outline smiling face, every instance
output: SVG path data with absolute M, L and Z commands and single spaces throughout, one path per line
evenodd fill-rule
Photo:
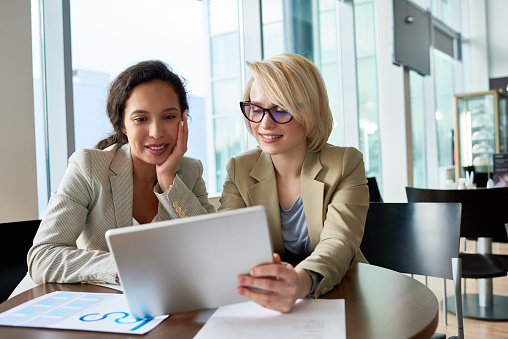
M 178 132 L 178 127 L 182 119 L 182 113 L 180 109 L 179 98 L 174 90 L 168 83 L 158 80 L 154 80 L 137 86 L 133 89 L 130 97 L 126 102 L 124 117 L 124 126 L 122 130 L 127 137 L 131 148 L 131 152 L 134 168 L 141 168 L 138 166 L 155 165 L 160 164 L 164 162 L 172 151 L 176 143 Z
M 285 124 L 279 124 L 272 120 L 266 113 L 261 122 L 257 123 L 250 122 L 250 126 L 253 134 L 262 150 L 266 153 L 272 155 L 280 155 L 284 154 L 289 155 L 293 153 L 307 152 L 307 139 L 305 133 L 305 129 L 303 125 L 294 119 Z M 270 108 L 276 105 L 266 97 L 256 80 L 251 86 L 250 97 L 250 101 L 254 104 L 264 108 Z

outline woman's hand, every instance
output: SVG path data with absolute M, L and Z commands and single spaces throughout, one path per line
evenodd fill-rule
M 307 296 L 311 289 L 312 285 L 312 279 L 310 275 L 306 270 L 300 269 L 295 269 L 292 265 L 282 262 L 279 254 L 274 253 L 274 264 L 264 264 L 256 267 L 251 270 L 249 275 L 242 275 L 238 277 L 239 286 L 238 293 L 250 299 L 263 307 L 284 313 L 289 312 L 297 299 Z
M 173 183 L 175 176 L 176 169 L 182 158 L 187 150 L 188 133 L 187 114 L 187 109 L 182 114 L 182 119 L 181 123 L 179 123 L 177 139 L 176 143 L 173 149 L 167 158 L 163 163 L 156 165 L 157 179 L 160 187 L 163 192 L 167 190 Z

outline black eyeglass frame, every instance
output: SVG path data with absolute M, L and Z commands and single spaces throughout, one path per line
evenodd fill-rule
M 276 105 L 268 109 L 261 107 L 250 102 L 245 101 L 241 101 L 239 104 L 243 115 L 244 115 L 246 119 L 252 122 L 256 123 L 260 123 L 263 119 L 266 114 L 267 113 L 273 121 L 279 124 L 284 124 L 288 123 L 293 120 L 294 117 L 286 110 L 285 111 L 289 113 L 291 117 L 288 121 L 284 122 L 280 122 L 275 119 L 271 112 L 272 109 L 276 107 L 281 107 L 277 105 Z M 250 105 L 255 106 L 262 110 L 263 114 L 259 120 L 260 121 L 255 121 L 249 118 L 246 113 L 244 109 L 245 105 Z

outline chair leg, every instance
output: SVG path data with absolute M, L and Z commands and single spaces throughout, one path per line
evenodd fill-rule
M 446 283 L 446 279 L 443 279 L 443 320 L 444 326 L 447 326 L 447 300 Z
M 463 319 L 462 308 L 461 288 L 462 264 L 462 260 L 459 258 L 452 258 L 452 267 L 454 287 L 455 301 L 456 316 L 457 324 L 457 329 L 458 333 L 454 338 L 460 339 L 464 339 Z

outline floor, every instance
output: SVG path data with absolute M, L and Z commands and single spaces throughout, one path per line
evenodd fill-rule
M 469 318 L 463 318 L 465 338 L 483 339 L 485 338 L 494 339 L 508 338 L 508 321 L 481 321 Z M 448 312 L 448 326 L 443 325 L 443 318 L 442 309 L 440 309 L 439 322 L 436 332 L 445 333 L 447 337 L 457 334 L 456 319 L 454 314 Z M 493 286 L 494 294 L 508 296 L 508 276 L 493 279 Z M 435 294 L 440 302 L 442 299 L 442 279 L 428 277 L 428 286 Z M 466 283 L 467 293 L 478 293 L 478 282 L 473 279 L 468 279 Z M 508 254 L 508 244 L 493 244 L 493 253 L 497 253 Z M 447 295 L 453 295 L 453 288 L 452 281 L 447 281 Z M 424 283 L 424 278 L 419 276 L 414 278 Z M 468 242 L 468 246 L 473 246 L 472 242 Z

